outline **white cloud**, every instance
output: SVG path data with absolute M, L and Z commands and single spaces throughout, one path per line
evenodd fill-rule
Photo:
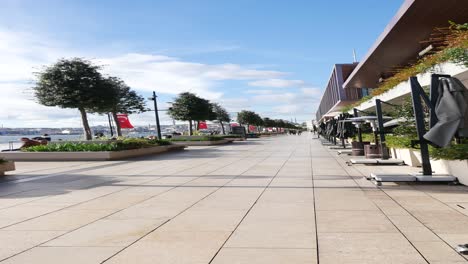
M 305 87 L 303 88 L 301 88 L 301 90 L 305 95 L 312 96 L 320 97 L 322 93 L 321 89 L 317 88 Z
M 314 88 L 303 88 L 298 92 L 290 92 L 282 93 L 275 91 L 272 93 L 257 94 L 248 100 L 254 107 L 258 106 L 258 111 L 263 117 L 278 118 L 289 120 L 296 117 L 298 121 L 311 120 L 317 108 L 320 98 L 316 95 L 321 90 Z
M 30 88 L 33 84 L 34 77 L 33 73 L 44 65 L 48 65 L 63 57 L 75 57 L 96 58 L 92 61 L 104 66 L 104 72 L 122 78 L 132 87 L 141 92 L 149 92 L 155 90 L 161 94 L 174 95 L 186 91 L 190 91 L 211 100 L 219 102 L 232 112 L 237 112 L 243 109 L 261 109 L 263 105 L 268 107 L 275 103 L 290 103 L 295 100 L 314 93 L 314 88 L 303 88 L 300 96 L 294 93 L 276 94 L 271 90 L 247 90 L 246 93 L 252 95 L 252 98 L 226 98 L 220 84 L 224 81 L 245 81 L 254 86 L 284 87 L 297 86 L 304 87 L 304 82 L 300 80 L 292 80 L 280 79 L 288 75 L 284 72 L 268 70 L 262 67 L 247 66 L 229 63 L 219 64 L 208 64 L 186 61 L 178 58 L 162 55 L 135 53 L 118 54 L 113 56 L 97 57 L 90 51 L 77 50 L 46 36 L 41 37 L 25 32 L 15 32 L 0 28 L 0 57 L 2 61 L 0 65 L 0 90 L 3 94 L 0 98 L 0 123 L 8 127 L 77 127 L 82 124 L 76 110 L 41 106 L 35 102 Z M 154 124 L 153 112 L 132 116 L 132 122 L 137 125 Z M 105 125 L 107 121 L 103 116 L 90 115 L 90 125 Z M 164 112 L 161 114 L 162 124 L 171 124 L 171 120 Z
M 274 92 L 273 90 L 246 90 L 245 93 L 249 94 L 253 94 L 264 95 L 275 93 Z
M 163 93 L 170 94 L 177 94 L 182 92 L 189 91 L 196 93 L 209 99 L 216 99 L 221 97 L 223 93 L 214 89 L 219 81 L 230 80 L 249 80 L 275 77 L 284 75 L 284 73 L 276 71 L 260 70 L 246 68 L 240 65 L 232 64 L 222 64 L 212 65 L 182 61 L 176 58 L 162 56 L 132 53 L 116 57 L 96 60 L 99 63 L 105 65 L 104 71 L 110 74 L 118 76 L 122 78 L 131 86 L 137 89 L 148 91 L 156 90 Z
M 297 80 L 279 79 L 268 79 L 264 80 L 260 80 L 247 83 L 251 86 L 260 87 L 270 87 L 279 88 L 296 87 L 301 86 L 305 84 L 305 82 L 301 80 Z

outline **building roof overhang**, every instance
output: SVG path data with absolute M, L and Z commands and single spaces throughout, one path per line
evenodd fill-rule
M 378 86 L 379 80 L 383 75 L 393 72 L 396 68 L 404 66 L 418 58 L 418 54 L 429 45 L 420 42 L 427 40 L 433 32 L 435 28 L 448 26 L 450 20 L 459 23 L 463 23 L 468 22 L 468 0 L 406 0 L 388 25 L 344 84 L 343 88 L 374 88 Z

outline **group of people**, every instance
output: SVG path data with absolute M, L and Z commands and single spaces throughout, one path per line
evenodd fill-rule
M 29 147 L 33 146 L 42 145 L 46 145 L 51 141 L 51 137 L 47 134 L 45 134 L 39 137 L 35 137 L 31 139 L 24 137 L 20 139 L 23 144 L 20 148 L 20 149 Z
M 24 137 L 20 138 L 21 143 L 22 141 L 22 146 L 19 148 L 15 149 L 3 150 L 4 151 L 18 151 L 22 149 L 34 146 L 42 145 L 46 145 L 51 141 L 51 137 L 47 134 L 45 134 L 39 137 L 30 138 Z
M 301 135 L 302 134 L 302 130 L 290 130 L 288 131 L 289 135 Z

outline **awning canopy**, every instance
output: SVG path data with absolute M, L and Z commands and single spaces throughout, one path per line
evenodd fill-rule
M 429 38 L 434 29 L 438 27 L 447 27 L 450 20 L 459 23 L 463 23 L 468 22 L 468 0 L 406 0 L 402 6 L 364 58 L 359 64 L 344 84 L 344 88 L 374 88 L 378 86 L 379 79 L 394 71 L 396 68 L 404 66 L 411 62 L 417 60 L 419 53 L 429 45 L 426 43 L 421 43 Z

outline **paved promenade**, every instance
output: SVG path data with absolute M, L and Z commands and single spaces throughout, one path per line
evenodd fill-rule
M 379 188 L 361 177 L 372 171 L 410 171 L 406 166 L 375 167 L 347 166 L 344 159 L 321 145 L 319 141 L 307 133 L 300 136 L 285 136 L 241 142 L 215 147 L 200 147 L 149 158 L 125 161 L 95 162 L 18 163 L 15 175 L 0 181 L 0 263 L 68 264 L 103 263 L 115 264 L 142 263 L 246 264 L 305 263 L 336 264 L 355 263 L 402 264 L 437 263 L 444 264 L 467 263 L 467 259 L 454 251 L 452 246 L 468 242 L 468 187 L 440 185 L 408 185 L 386 184 Z

